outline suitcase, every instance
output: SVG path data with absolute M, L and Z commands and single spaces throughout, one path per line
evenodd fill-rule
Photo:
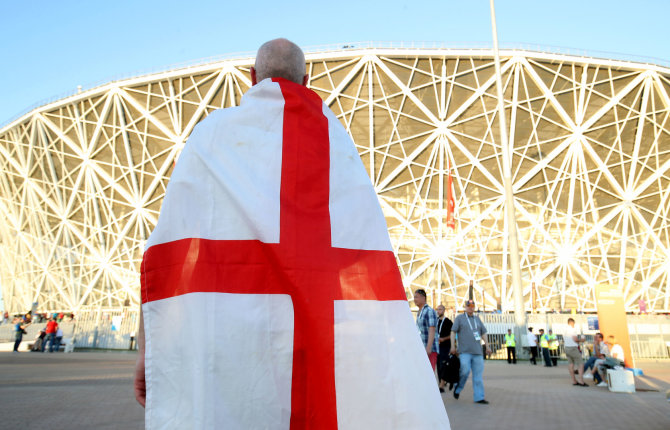
M 630 393 L 635 393 L 635 385 L 634 376 L 632 372 L 625 370 L 621 370 L 607 369 L 607 382 L 609 390 L 613 392 Z

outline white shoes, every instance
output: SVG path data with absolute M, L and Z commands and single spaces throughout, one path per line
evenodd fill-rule
M 607 383 L 603 381 L 604 382 L 602 382 L 598 384 L 597 383 L 597 387 L 607 387 L 608 385 Z
M 589 372 L 583 375 L 583 379 L 593 379 L 593 374 Z

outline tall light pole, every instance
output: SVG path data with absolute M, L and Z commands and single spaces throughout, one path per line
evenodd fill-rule
M 506 116 L 504 107 L 502 82 L 498 44 L 494 0 L 490 0 L 490 4 L 495 62 L 499 123 L 503 162 L 503 178 L 506 201 L 505 205 L 509 240 L 509 252 L 512 277 L 516 329 L 519 336 L 525 334 L 526 317 L 521 279 L 521 273 L 514 201 L 511 172 L 511 148 L 508 141 Z

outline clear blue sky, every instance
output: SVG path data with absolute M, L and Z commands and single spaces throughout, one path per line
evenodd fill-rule
M 37 0 L 30 2 L 3 1 L 0 7 L 3 23 L 0 27 L 0 56 L 3 65 L 0 69 L 0 125 L 34 104 L 57 95 L 94 84 L 143 71 L 166 69 L 171 64 L 231 53 L 255 51 L 262 42 L 280 36 L 287 37 L 304 47 L 362 41 L 437 41 L 457 44 L 467 42 L 491 43 L 489 0 L 364 1 L 297 1 L 280 3 L 261 0 L 243 2 L 226 0 L 190 2 L 166 0 L 105 2 L 64 0 L 58 1 Z M 666 0 L 611 1 L 593 0 L 498 0 L 496 4 L 500 43 L 524 43 L 654 57 L 670 62 L 670 49 L 667 32 L 670 3 Z

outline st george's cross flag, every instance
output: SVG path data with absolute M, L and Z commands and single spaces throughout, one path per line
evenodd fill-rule
M 332 112 L 313 91 L 283 79 L 267 79 L 249 89 L 237 107 L 214 111 L 193 130 L 170 180 L 156 228 L 148 240 L 141 269 L 143 314 L 146 337 L 146 428 L 313 429 L 449 429 L 449 422 L 426 354 L 410 311 L 377 197 L 351 139 Z

